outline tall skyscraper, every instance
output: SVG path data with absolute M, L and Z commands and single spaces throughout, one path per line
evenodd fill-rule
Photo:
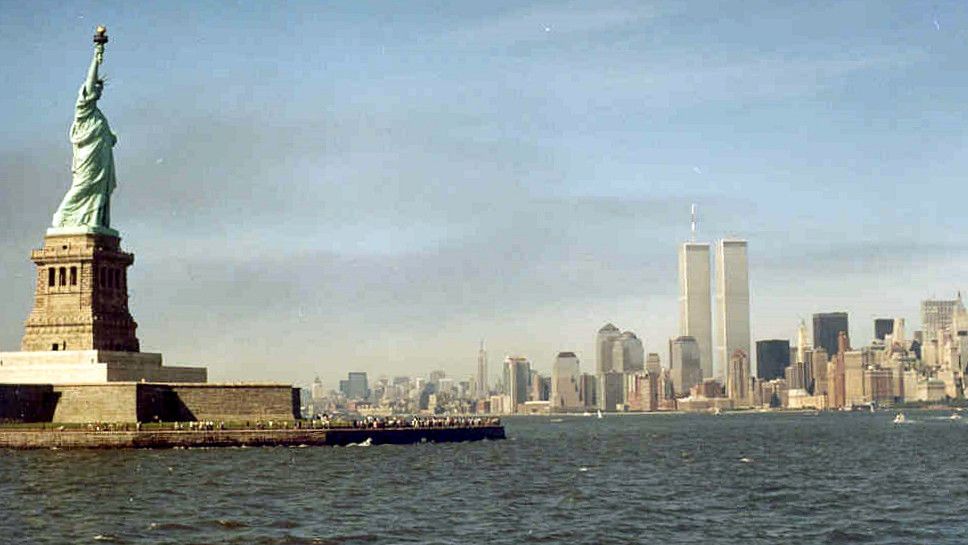
M 311 398 L 314 400 L 322 400 L 325 396 L 325 389 L 323 384 L 319 377 L 320 376 L 316 376 L 312 384 L 311 389 Z
M 952 323 L 952 318 L 956 310 L 961 303 L 959 292 L 959 298 L 954 300 L 925 300 L 921 302 L 921 322 L 925 340 L 929 340 L 940 339 L 940 332 L 951 329 Z
M 849 337 L 849 331 L 848 314 L 845 312 L 832 312 L 830 313 L 818 313 L 813 315 L 813 344 L 814 348 L 823 348 L 830 355 L 838 353 L 838 338 L 840 332 L 844 332 Z
M 953 335 L 963 337 L 968 336 L 968 311 L 963 304 L 960 290 L 956 299 L 957 303 L 953 313 L 951 329 Z
M 808 340 L 807 328 L 802 318 L 798 328 L 796 358 L 792 363 L 803 363 L 807 362 L 807 354 L 811 347 Z
M 578 357 L 572 352 L 560 352 L 557 356 L 553 365 L 551 381 L 551 410 L 556 411 L 563 411 L 576 410 L 582 408 L 581 376 Z
M 670 341 L 670 370 L 674 393 L 679 394 L 688 394 L 690 388 L 702 382 L 703 376 L 700 361 L 700 350 L 697 342 L 693 337 L 681 336 Z
M 349 372 L 347 380 L 340 382 L 340 390 L 348 399 L 355 400 L 366 400 L 369 396 L 370 392 L 368 386 L 367 372 Z
M 743 351 L 748 365 L 750 356 L 750 313 L 747 244 L 746 240 L 722 240 L 717 243 L 716 262 L 717 287 L 716 291 L 717 309 L 717 323 L 720 365 L 724 368 L 738 350 Z M 722 376 L 721 369 L 715 375 Z
M 488 366 L 486 349 L 483 340 L 481 340 L 477 363 L 476 388 L 476 393 L 479 399 L 489 394 L 488 375 Z
M 596 367 L 597 375 L 613 371 L 613 356 L 614 344 L 621 336 L 620 330 L 612 324 L 608 323 L 599 330 L 596 339 Z
M 509 412 L 516 412 L 519 405 L 528 401 L 531 388 L 531 365 L 528 359 L 524 357 L 516 357 L 508 356 L 504 363 L 504 380 L 507 390 L 507 395 L 510 397 L 511 407 Z
M 813 386 L 812 365 L 799 361 L 793 363 L 786 368 L 784 374 L 788 389 L 812 390 Z
M 584 408 L 593 408 L 599 406 L 597 395 L 598 391 L 598 380 L 596 376 L 588 373 L 583 373 L 580 377 L 580 384 L 579 389 L 581 404 Z
M 839 331 L 838 336 L 836 355 L 828 362 L 827 373 L 828 403 L 830 408 L 842 408 L 846 407 L 845 361 L 845 356 L 850 349 L 849 337 L 845 331 Z
M 756 361 L 757 378 L 763 381 L 784 378 L 784 372 L 790 363 L 790 344 L 788 340 L 762 340 L 756 342 Z
M 613 347 L 611 365 L 611 370 L 623 373 L 632 373 L 644 370 L 644 348 L 640 339 L 632 331 L 627 331 L 622 333 L 620 337 L 612 342 Z
M 736 349 L 732 354 L 726 366 L 726 391 L 727 397 L 733 401 L 735 407 L 740 407 L 748 405 L 750 398 L 750 373 L 749 375 L 750 364 L 748 354 L 740 349 Z
M 681 245 L 679 249 L 679 298 L 680 336 L 693 337 L 699 347 L 700 365 L 704 378 L 713 377 L 711 289 L 710 244 L 690 242 Z

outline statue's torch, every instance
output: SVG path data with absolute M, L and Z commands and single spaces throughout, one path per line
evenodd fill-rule
M 100 25 L 96 28 L 96 32 L 93 38 L 93 42 L 98 45 L 102 46 L 108 42 L 108 37 L 106 33 L 106 27 Z

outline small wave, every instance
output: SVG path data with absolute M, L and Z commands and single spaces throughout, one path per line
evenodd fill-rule
M 350 443 L 345 446 L 349 447 L 367 447 L 372 446 L 372 438 L 367 438 L 366 440 L 360 443 Z
M 193 530 L 195 526 L 179 523 L 170 522 L 164 523 L 158 523 L 154 522 L 149 524 L 148 529 L 153 530 Z

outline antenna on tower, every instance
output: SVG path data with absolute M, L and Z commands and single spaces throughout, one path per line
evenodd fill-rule
M 696 241 L 697 219 L 696 217 L 697 213 L 697 206 L 694 202 L 691 206 L 691 241 L 694 242 Z

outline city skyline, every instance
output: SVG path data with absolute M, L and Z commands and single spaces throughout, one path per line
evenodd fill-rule
M 12 42 L 30 45 L 7 63 L 17 78 L 0 90 L 0 106 L 10 113 L 12 130 L 0 136 L 0 248 L 1 350 L 16 348 L 29 307 L 32 267 L 26 258 L 69 179 L 64 137 L 78 77 L 72 39 L 90 34 L 94 21 L 110 25 L 116 49 L 105 104 L 119 139 L 119 187 L 113 220 L 141 260 L 129 280 L 144 349 L 165 348 L 170 361 L 206 363 L 214 377 L 285 378 L 308 384 L 317 373 L 331 384 L 348 368 L 388 375 L 446 369 L 455 377 L 470 373 L 478 340 L 484 336 L 493 355 L 523 354 L 544 370 L 561 350 L 574 351 L 587 365 L 594 360 L 594 330 L 609 321 L 640 334 L 646 352 L 666 353 L 667 340 L 678 336 L 676 246 L 688 238 L 690 202 L 703 209 L 702 240 L 741 237 L 751 242 L 751 340 L 793 337 L 799 319 L 820 312 L 849 311 L 852 339 L 869 340 L 874 317 L 905 317 L 910 330 L 918 329 L 920 300 L 953 298 L 968 270 L 961 183 L 968 164 L 962 151 L 965 7 L 955 5 L 928 14 L 914 5 L 872 11 L 864 2 L 804 10 L 764 3 L 742 21 L 723 16 L 722 7 L 641 6 L 455 5 L 431 14 L 429 8 L 382 7 L 385 18 L 370 26 L 374 5 L 252 9 L 242 14 L 199 5 L 189 25 L 177 6 L 79 5 L 64 13 L 57 4 L 5 5 L 1 31 Z M 195 105 L 172 116 L 168 105 L 175 96 Z M 797 21 L 800 32 L 791 37 L 777 21 Z M 180 138 L 204 151 L 194 155 L 178 144 Z

